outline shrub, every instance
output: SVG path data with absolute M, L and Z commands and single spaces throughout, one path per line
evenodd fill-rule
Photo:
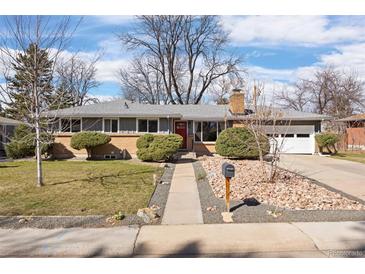
M 143 149 L 148 148 L 150 144 L 151 144 L 154 139 L 154 135 L 152 134 L 144 134 L 137 139 L 137 144 L 136 142 L 137 149 Z
M 5 148 L 7 156 L 11 158 L 16 159 L 27 157 L 35 156 L 35 134 L 30 127 L 24 124 L 20 124 L 22 125 L 17 126 L 15 130 L 14 135 L 10 143 L 6 144 Z M 45 132 L 41 132 L 41 150 L 42 154 L 47 154 L 53 142 L 53 137 Z
M 98 146 L 100 146 L 108 143 L 111 141 L 111 137 L 108 135 L 103 133 L 90 131 L 86 131 L 84 132 L 80 132 L 73 135 L 71 139 L 71 147 L 78 150 L 85 149 L 86 149 L 88 156 L 88 158 L 91 158 L 92 154 L 92 149 Z
M 163 135 L 158 135 L 146 134 L 138 138 L 137 143 L 137 156 L 140 160 L 145 161 L 166 161 L 171 159 L 171 158 L 177 151 L 182 145 L 183 139 L 180 135 L 175 134 Z
M 315 139 L 319 148 L 320 152 L 323 152 L 323 148 L 326 148 L 330 154 L 331 153 L 337 153 L 336 144 L 340 140 L 340 136 L 338 134 L 330 132 L 322 132 L 324 133 L 320 133 L 316 134 Z M 333 152 L 332 151 L 333 148 Z
M 216 151 L 219 155 L 231 158 L 259 158 L 259 148 L 255 139 L 254 133 L 250 130 L 246 128 L 228 128 L 220 133 L 217 140 L 215 145 Z M 261 134 L 259 138 L 260 138 L 260 146 L 262 150 L 263 156 L 269 152 L 270 148 L 269 140 L 265 135 Z
M 16 159 L 23 158 L 36 155 L 35 154 L 35 149 L 34 145 L 26 143 L 27 142 L 14 140 L 7 144 L 6 145 L 5 147 L 6 155 L 11 158 Z

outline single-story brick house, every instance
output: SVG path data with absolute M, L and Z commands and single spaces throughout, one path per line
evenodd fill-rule
M 17 126 L 23 122 L 21 122 L 13 119 L 2 117 L 0 117 L 0 157 L 4 157 L 5 155 L 5 144 L 11 140 L 9 139 L 13 136 L 16 126 Z
M 127 155 L 136 156 L 136 141 L 140 135 L 147 133 L 160 134 L 176 133 L 182 135 L 184 140 L 182 149 L 200 154 L 209 154 L 215 152 L 215 142 L 220 132 L 226 128 L 242 126 L 242 122 L 249 115 L 253 115 L 253 111 L 245 108 L 244 95 L 240 90 L 234 90 L 230 97 L 229 105 L 212 105 L 208 104 L 194 105 L 157 105 L 143 104 L 126 100 L 118 100 L 48 112 L 48 117 L 55 117 L 55 121 L 51 126 L 55 136 L 54 155 L 58 158 L 64 158 L 77 156 L 82 157 L 86 156 L 86 151 L 77 151 L 70 147 L 71 136 L 76 132 L 83 131 L 100 131 L 111 135 L 111 142 L 94 150 L 94 157 L 105 158 L 122 158 Z M 285 137 L 285 143 L 281 152 L 292 153 L 303 153 L 314 154 L 316 149 L 314 134 L 321 131 L 321 122 L 330 118 L 323 115 L 288 110 L 276 109 L 280 115 L 278 120 L 275 134 L 270 131 L 273 126 L 267 126 L 267 134 L 279 139 Z
M 347 148 L 353 150 L 365 150 L 365 114 L 358 114 L 342 119 L 338 120 L 346 123 L 346 134 Z

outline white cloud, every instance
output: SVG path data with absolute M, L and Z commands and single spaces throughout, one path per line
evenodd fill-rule
M 126 15 L 116 15 L 118 16 L 112 15 L 106 15 L 104 16 L 95 16 L 96 19 L 101 23 L 111 25 L 122 25 L 127 24 L 134 20 L 134 16 Z
M 295 70 L 285 69 L 272 69 L 259 66 L 249 66 L 247 69 L 250 78 L 255 79 L 266 81 L 268 80 L 285 81 L 289 81 L 293 80 L 295 76 L 294 74 Z
M 126 51 L 122 49 L 121 42 L 115 37 L 110 37 L 112 38 L 100 41 L 98 45 L 101 50 L 102 54 L 102 59 L 96 64 L 97 70 L 97 74 L 96 76 L 98 81 L 104 81 L 119 82 L 118 75 L 119 70 L 123 67 L 127 66 L 131 58 L 131 56 Z
M 91 97 L 96 98 L 101 102 L 106 102 L 115 100 L 121 98 L 117 96 L 103 95 L 99 95 L 101 94 L 95 95 L 91 94 L 90 98 Z
M 354 44 L 339 46 L 336 47 L 336 50 L 331 53 L 320 56 L 320 64 L 325 65 L 331 65 L 338 68 L 351 71 L 356 71 L 359 75 L 359 77 L 365 79 L 365 43 L 358 43 Z
M 350 24 L 344 20 L 333 24 L 329 18 L 325 16 L 248 16 L 244 17 L 230 16 L 222 16 L 221 21 L 223 28 L 230 32 L 230 36 L 233 42 L 239 44 L 254 44 L 258 45 L 283 44 L 289 45 L 294 44 L 309 46 L 347 41 L 361 41 L 365 39 L 365 20 Z
M 102 82 L 106 81 L 113 82 L 119 82 L 118 75 L 119 70 L 123 67 L 128 65 L 128 59 L 116 59 L 114 60 L 102 60 L 96 63 L 97 72 L 96 75 L 97 80 Z

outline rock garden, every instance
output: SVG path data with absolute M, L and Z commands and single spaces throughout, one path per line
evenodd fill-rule
M 257 222 L 324 221 L 365 220 L 365 203 L 344 193 L 333 190 L 318 182 L 287 170 L 276 168 L 275 176 L 271 180 L 269 175 L 271 170 L 270 161 L 259 161 L 259 152 L 256 141 L 249 130 L 233 128 L 221 133 L 216 143 L 217 156 L 201 156 L 194 165 L 202 208 L 204 223 L 217 223 L 222 222 L 221 212 L 226 211 L 225 202 L 225 179 L 221 172 L 223 163 L 227 162 L 235 166 L 235 176 L 231 180 L 230 188 L 231 206 L 230 210 L 233 215 L 233 222 Z M 269 152 L 268 140 L 264 136 L 260 136 L 259 142 L 264 156 Z
M 263 168 L 258 160 L 228 160 L 222 157 L 202 157 L 200 161 L 206 173 L 207 179 L 216 197 L 220 198 L 224 198 L 225 192 L 225 182 L 221 172 L 221 167 L 224 162 L 228 162 L 234 165 L 236 170 L 236 175 L 231 181 L 231 198 L 237 200 L 242 200 L 254 198 L 261 203 L 287 209 L 304 210 L 365 210 L 365 205 L 345 197 L 339 193 L 333 192 L 321 186 L 316 184 L 311 180 L 294 173 L 284 170 L 278 169 L 274 182 L 269 182 L 265 181 L 265 172 L 269 173 L 269 166 L 265 164 Z

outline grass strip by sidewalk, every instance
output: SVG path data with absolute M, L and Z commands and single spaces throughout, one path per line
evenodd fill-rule
M 330 157 L 338 159 L 345 160 L 362 163 L 365 164 L 365 153 L 360 153 L 344 152 L 340 152 Z

